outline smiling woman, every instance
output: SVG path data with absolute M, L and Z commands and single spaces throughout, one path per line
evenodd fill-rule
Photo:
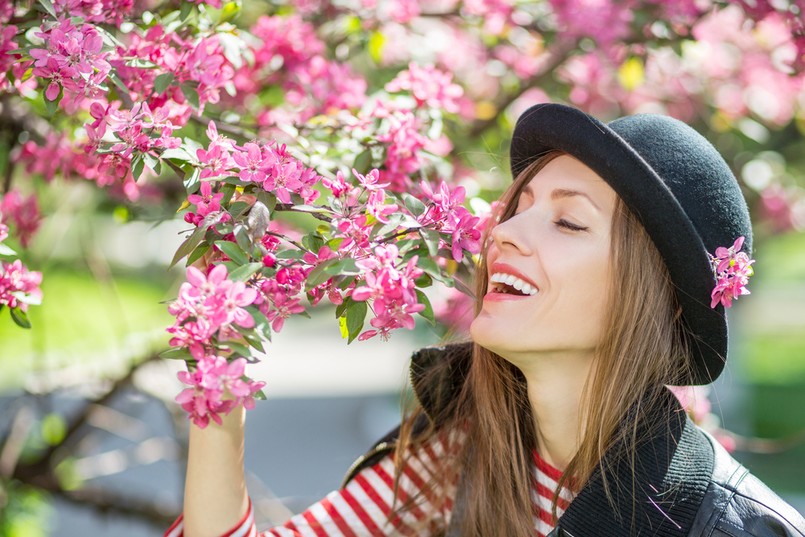
M 751 263 L 751 228 L 747 208 L 733 174 L 711 144 L 685 124 L 664 116 L 636 115 L 605 124 L 576 109 L 558 105 L 536 105 L 519 118 L 511 148 L 513 182 L 486 237 L 477 276 L 477 301 L 470 342 L 420 350 L 413 357 L 411 369 L 417 404 L 401 425 L 354 464 L 343 487 L 265 536 L 411 535 L 456 537 L 597 536 L 804 536 L 805 520 L 726 453 L 721 446 L 689 420 L 667 385 L 707 384 L 721 374 L 727 354 L 725 305 L 745 292 Z M 165 535 L 195 537 L 221 534 L 215 528 L 234 526 L 226 535 L 256 535 L 252 509 L 242 477 L 243 412 L 228 416 L 221 427 L 192 428 L 184 515 Z M 209 467 L 208 460 L 234 461 L 227 467 Z

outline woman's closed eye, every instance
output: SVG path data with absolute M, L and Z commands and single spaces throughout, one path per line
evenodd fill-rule
M 558 227 L 563 228 L 570 231 L 587 231 L 589 228 L 585 226 L 582 226 L 571 222 L 561 218 L 554 222 Z

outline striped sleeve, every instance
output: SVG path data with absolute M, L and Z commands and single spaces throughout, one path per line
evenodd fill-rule
M 363 469 L 343 488 L 332 492 L 302 513 L 294 516 L 282 526 L 266 530 L 258 534 L 254 524 L 253 508 L 250 501 L 248 511 L 239 524 L 221 537 L 361 537 L 406 536 L 427 537 L 446 527 L 449 517 L 450 502 L 438 510 L 433 507 L 434 491 L 423 493 L 423 487 L 436 477 L 436 461 L 447 452 L 445 438 L 435 437 L 408 458 L 399 482 L 398 495 L 395 502 L 394 485 L 394 474 L 395 468 L 393 454 L 389 454 L 373 466 Z M 183 537 L 181 516 L 166 533 L 163 537 Z M 402 505 L 411 505 L 403 514 L 390 517 L 392 511 Z
M 254 514 L 251 499 L 249 499 L 248 507 L 246 513 L 234 527 L 225 533 L 220 537 L 257 537 L 257 530 L 254 521 Z M 180 515 L 174 523 L 168 528 L 163 537 L 183 537 L 183 515 Z

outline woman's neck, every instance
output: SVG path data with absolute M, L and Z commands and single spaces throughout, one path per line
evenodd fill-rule
M 528 395 L 534 417 L 539 451 L 541 457 L 549 464 L 561 470 L 565 468 L 577 451 L 581 434 L 580 408 L 582 392 L 593 361 L 593 354 L 589 352 L 541 355 L 518 365 L 526 378 Z

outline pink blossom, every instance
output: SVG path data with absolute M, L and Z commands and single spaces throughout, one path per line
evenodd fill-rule
M 377 140 L 387 144 L 387 155 L 385 165 L 385 177 L 391 184 L 391 189 L 398 192 L 408 190 L 410 182 L 409 176 L 421 168 L 423 162 L 418 152 L 427 144 L 427 138 L 419 132 L 420 122 L 412 113 L 407 111 L 394 113 L 388 117 L 388 127 L 386 131 L 378 133 Z
M 194 267 L 188 267 L 186 274 L 187 281 L 180 286 L 177 299 L 168 306 L 169 313 L 176 317 L 175 323 L 168 330 L 173 336 L 170 342 L 171 346 L 188 348 L 194 356 L 202 354 L 215 345 L 214 337 L 227 333 L 235 324 L 244 328 L 254 327 L 254 319 L 245 308 L 257 301 L 257 291 L 243 282 L 236 282 L 228 279 L 226 266 L 221 264 L 213 266 L 207 275 Z
M 176 400 L 188 414 L 188 418 L 201 428 L 205 428 L 211 419 L 220 425 L 222 421 L 220 415 L 227 414 L 238 405 L 242 404 L 247 408 L 254 408 L 254 396 L 266 383 L 242 379 L 246 362 L 244 358 L 238 358 L 229 363 L 223 356 L 203 356 L 199 361 L 195 371 L 181 372 L 177 374 L 180 381 L 190 386 L 177 395 Z M 234 396 L 234 399 L 223 399 L 227 391 Z
M 11 263 L 0 262 L 0 305 L 5 305 L 11 308 L 19 308 L 23 311 L 27 311 L 28 305 L 37 305 L 41 303 L 42 293 L 40 287 L 42 276 L 41 272 L 29 271 L 18 258 Z
M 421 66 L 412 62 L 405 71 L 400 72 L 396 77 L 385 86 L 386 91 L 393 93 L 404 91 L 410 92 L 414 98 L 418 107 L 423 105 L 453 113 L 459 112 L 458 100 L 463 96 L 463 89 L 452 81 L 452 75 L 436 68 L 432 65 Z
M 608 0 L 549 0 L 551 5 L 560 23 L 560 33 L 567 38 L 575 38 L 585 36 L 595 39 L 601 46 L 607 47 L 625 37 L 628 33 L 633 16 L 634 1 L 612 2 Z
M 17 190 L 13 190 L 4 195 L 0 201 L 0 214 L 2 218 L 13 222 L 15 233 L 19 240 L 23 248 L 27 248 L 32 238 L 38 230 L 42 219 L 39 209 L 36 195 L 32 194 L 25 199 Z
M 272 330 L 276 333 L 280 332 L 284 325 L 285 320 L 292 315 L 304 312 L 305 308 L 300 303 L 300 298 L 289 296 L 283 292 L 275 292 L 270 294 L 267 311 L 264 312 L 268 321 L 271 322 Z
M 125 18 L 131 13 L 133 5 L 133 0 L 53 0 L 53 6 L 55 11 L 68 17 L 78 17 L 82 18 L 88 22 L 101 23 L 111 23 L 119 27 Z
M 416 266 L 417 256 L 412 257 L 402 268 L 397 268 L 399 249 L 393 244 L 379 246 L 374 249 L 374 254 L 356 262 L 358 268 L 362 270 L 363 282 L 351 292 L 351 298 L 356 301 L 364 301 L 371 300 L 374 317 L 369 323 L 376 329 L 363 332 L 358 339 L 364 340 L 380 334 L 383 339 L 388 339 L 391 330 L 399 328 L 413 329 L 414 323 L 413 314 L 424 310 L 425 306 L 418 303 L 418 298 L 416 294 L 414 280 L 424 273 Z
M 452 235 L 452 252 L 453 258 L 456 262 L 460 262 L 464 256 L 463 249 L 472 254 L 476 254 L 480 252 L 480 242 L 481 234 L 480 230 L 476 227 L 480 220 L 480 218 L 472 216 L 468 211 L 463 214 L 455 225 Z
M 203 167 L 200 174 L 200 179 L 211 178 L 216 178 L 228 175 L 227 171 L 233 166 L 233 162 L 228 151 L 218 144 L 212 143 L 208 150 L 201 149 L 197 149 L 196 154 L 199 161 Z
M 43 28 L 36 35 L 43 39 L 46 48 L 34 48 L 29 51 L 34 61 L 33 74 L 48 81 L 48 86 L 45 93 L 47 98 L 52 101 L 58 96 L 60 86 L 64 91 L 64 107 L 70 113 L 76 111 L 86 99 L 100 97 L 106 93 L 101 87 L 111 69 L 111 65 L 107 62 L 108 53 L 102 52 L 103 41 L 100 35 L 91 24 L 85 24 L 79 27 L 74 26 L 69 18 L 64 18 L 52 27 Z
M 7 25 L 5 21 L 0 21 L 2 24 L 0 26 L 0 90 L 6 89 L 9 85 L 8 71 L 12 68 L 13 65 L 19 61 L 19 55 L 11 54 L 11 51 L 18 49 L 18 45 L 14 40 L 18 30 L 17 26 L 13 25 Z
M 751 266 L 754 262 L 746 253 L 740 251 L 744 241 L 744 236 L 737 238 L 731 247 L 718 247 L 715 252 L 715 256 L 710 256 L 714 274 L 717 281 L 716 285 L 711 294 L 711 309 L 720 303 L 726 308 L 731 307 L 732 301 L 740 296 L 750 294 L 746 287 L 749 279 L 753 274 L 753 270 Z
M 303 203 L 308 204 L 316 200 L 320 193 L 312 187 L 321 179 L 319 175 L 313 169 L 305 167 L 302 163 L 288 154 L 284 145 L 279 147 L 271 146 L 266 147 L 266 177 L 262 185 L 266 191 L 273 192 L 282 203 L 291 203 L 291 194 L 296 193 L 302 197 Z
M 385 192 L 382 190 L 374 190 L 370 192 L 367 202 L 367 213 L 375 217 L 379 222 L 386 223 L 388 222 L 388 216 L 398 211 L 398 205 L 394 204 L 385 204 Z
M 243 151 L 238 151 L 233 154 L 233 160 L 241 170 L 239 176 L 242 181 L 262 183 L 266 178 L 266 170 L 269 166 L 268 162 L 261 149 L 257 144 L 251 142 L 244 144 Z
M 195 221 L 197 218 L 196 226 L 207 215 L 221 211 L 221 201 L 224 195 L 222 191 L 212 195 L 212 184 L 208 181 L 202 181 L 199 190 L 199 194 L 192 194 L 188 196 L 188 201 L 197 207 Z

